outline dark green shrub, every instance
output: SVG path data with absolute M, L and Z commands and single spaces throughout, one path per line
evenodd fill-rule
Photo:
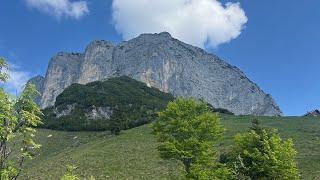
M 208 108 L 213 112 L 221 113 L 224 114 L 233 115 L 235 114 L 230 111 L 226 109 L 222 108 L 217 108 L 213 107 L 210 103 L 207 103 Z

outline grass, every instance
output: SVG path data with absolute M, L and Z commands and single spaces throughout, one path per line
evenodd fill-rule
M 27 179 L 56 179 L 64 174 L 66 170 L 66 165 L 71 164 L 77 166 L 76 172 L 82 178 L 88 178 L 92 175 L 97 179 L 162 179 L 180 177 L 183 170 L 176 167 L 182 167 L 178 162 L 161 160 L 156 149 L 157 144 L 154 138 L 151 134 L 151 129 L 147 126 L 142 126 L 137 128 L 125 131 L 119 136 L 112 136 L 103 132 L 66 132 L 42 129 L 38 131 L 39 142 L 41 142 L 43 146 L 38 157 L 32 161 L 28 162 L 23 177 Z M 52 135 L 51 138 L 47 136 Z
M 57 179 L 65 173 L 67 164 L 72 164 L 77 166 L 76 172 L 83 179 L 88 178 L 92 175 L 97 179 L 181 179 L 183 172 L 183 168 L 180 163 L 173 161 L 166 161 L 161 159 L 156 149 L 157 143 L 148 125 L 144 125 L 130 130 L 123 131 L 120 136 L 111 136 L 105 132 L 68 132 L 39 129 L 37 134 L 38 140 L 42 145 L 39 155 L 32 161 L 28 162 L 23 173 L 22 179 Z M 299 153 L 297 158 L 300 171 L 303 179 L 315 179 L 320 178 L 320 118 L 280 117 L 259 117 L 263 125 L 269 127 L 277 128 L 284 139 L 292 137 Z M 247 131 L 252 117 L 243 116 L 239 117 L 231 116 L 223 116 L 222 122 L 226 129 L 225 135 L 220 147 L 221 152 L 228 150 L 232 144 L 233 136 L 237 133 Z

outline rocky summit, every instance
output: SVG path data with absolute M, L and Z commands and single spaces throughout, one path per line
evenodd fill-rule
M 39 104 L 44 108 L 53 105 L 57 96 L 66 88 L 74 83 L 84 84 L 109 78 L 124 75 L 145 83 L 149 86 L 157 88 L 164 92 L 168 92 L 176 96 L 203 98 L 216 108 L 222 108 L 227 109 L 237 115 L 245 115 L 249 114 L 256 115 L 278 116 L 283 114 L 271 96 L 265 93 L 254 83 L 248 79 L 242 71 L 220 59 L 220 58 L 201 49 L 184 43 L 174 38 L 167 32 L 156 34 L 143 34 L 131 40 L 116 45 L 111 42 L 101 40 L 90 43 L 84 53 L 70 53 L 60 52 L 51 59 L 45 78 L 38 77 L 29 81 L 35 82 L 42 95 Z
M 319 117 L 320 117 L 320 110 L 316 109 L 316 110 L 308 112 L 303 116 L 306 116 Z

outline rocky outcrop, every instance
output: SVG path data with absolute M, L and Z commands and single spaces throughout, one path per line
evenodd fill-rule
M 320 117 L 320 110 L 313 110 L 315 111 L 308 112 L 303 116 L 316 117 Z
M 112 113 L 113 115 L 113 109 L 112 111 L 110 107 L 96 107 L 94 106 L 92 107 L 88 110 L 87 111 L 85 114 L 85 116 L 89 119 L 111 119 Z
M 41 106 L 42 108 L 53 105 L 57 96 L 66 88 L 70 85 L 78 81 L 80 74 L 80 70 L 82 63 L 84 60 L 84 55 L 79 53 L 66 53 L 60 52 L 51 59 L 48 68 L 45 79 L 44 86 L 44 90 L 42 95 Z
M 107 77 L 111 77 L 113 74 L 112 70 L 112 66 L 113 52 L 115 48 L 115 44 L 114 46 L 111 42 L 103 41 L 95 41 L 91 43 L 90 43 L 88 47 L 86 48 L 84 57 L 84 61 L 82 62 L 81 69 L 79 75 L 78 83 L 85 84 L 89 82 L 98 81 L 96 80 L 101 80 Z
M 232 66 L 214 55 L 210 54 L 199 48 L 184 43 L 171 37 L 169 33 L 161 33 L 159 34 L 143 34 L 136 38 L 116 45 L 106 41 L 94 41 L 87 47 L 84 54 L 80 54 L 60 53 L 51 59 L 45 80 L 43 93 L 41 103 L 42 108 L 53 105 L 56 97 L 60 93 L 67 87 L 73 83 L 80 83 L 84 84 L 93 81 L 105 79 L 116 76 L 125 75 L 140 81 L 144 82 L 148 85 L 159 89 L 165 92 L 169 92 L 176 96 L 203 98 L 215 107 L 227 109 L 238 115 L 243 114 L 266 115 L 274 116 L 283 114 L 271 96 L 263 92 L 256 84 L 252 82 L 236 67 Z
M 85 111 L 85 114 L 86 118 L 91 119 L 111 119 L 113 112 L 110 107 L 98 107 L 92 106 L 91 108 L 87 108 Z M 56 118 L 58 118 L 71 115 L 73 110 L 76 108 L 77 104 L 68 104 L 62 109 L 59 107 L 55 107 L 53 111 L 54 114 Z
M 70 115 L 75 108 L 76 106 L 76 104 L 73 104 L 69 105 L 65 105 L 67 106 L 60 110 L 58 109 L 60 108 L 55 107 L 53 113 L 54 111 L 55 116 L 58 118 L 65 116 L 66 116 Z
M 37 75 L 39 76 L 36 76 L 30 79 L 27 83 L 29 83 L 34 84 L 36 88 L 40 94 L 40 95 L 35 98 L 35 102 L 39 105 L 40 105 L 42 96 L 44 90 L 44 86 L 45 78 L 43 76 Z

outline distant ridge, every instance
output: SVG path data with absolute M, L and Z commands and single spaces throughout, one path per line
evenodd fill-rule
M 308 112 L 303 116 L 307 116 L 318 117 L 319 116 L 320 118 L 320 110 L 316 109 L 316 110 L 309 112 Z

